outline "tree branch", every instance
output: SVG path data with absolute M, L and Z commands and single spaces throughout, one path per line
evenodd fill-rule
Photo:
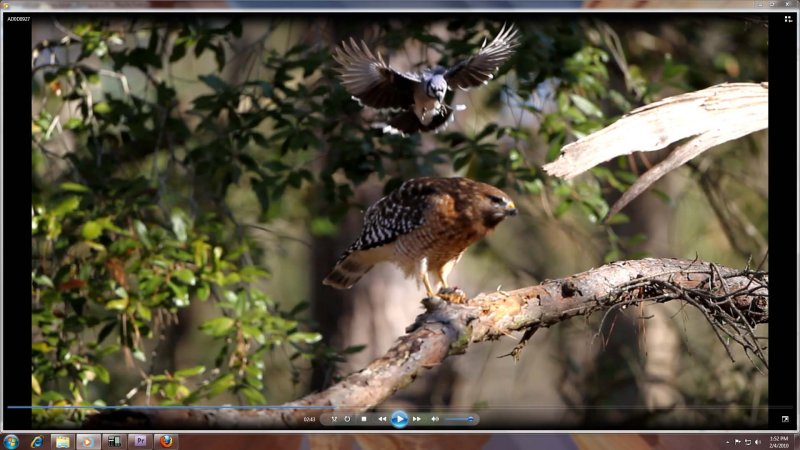
M 512 291 L 481 294 L 461 304 L 447 303 L 437 298 L 422 300 L 427 308 L 383 356 L 329 388 L 273 409 L 165 410 L 119 411 L 94 415 L 86 423 L 94 428 L 121 427 L 172 429 L 209 428 L 226 429 L 260 429 L 289 426 L 302 428 L 310 411 L 303 406 L 330 406 L 331 410 L 359 412 L 378 406 L 398 390 L 408 385 L 424 370 L 438 365 L 451 355 L 464 353 L 471 343 L 494 340 L 516 331 L 525 331 L 521 344 L 511 353 L 516 357 L 527 339 L 539 328 L 553 326 L 575 316 L 587 316 L 596 311 L 609 311 L 644 302 L 663 303 L 674 300 L 684 301 L 700 310 L 730 354 L 730 340 L 742 346 L 749 357 L 755 356 L 766 367 L 761 338 L 755 335 L 754 326 L 768 321 L 768 273 L 722 267 L 709 262 L 671 259 L 644 259 L 613 263 L 575 275 Z
M 697 91 L 669 97 L 633 110 L 611 125 L 605 128 L 564 146 L 558 159 L 542 166 L 549 175 L 570 179 L 599 164 L 621 155 L 626 155 L 638 151 L 642 152 L 660 150 L 674 143 L 680 142 L 668 157 L 650 169 L 635 181 L 612 207 L 604 220 L 611 217 L 663 176 L 709 149 L 723 143 L 763 129 L 768 128 L 768 83 L 725 83 Z

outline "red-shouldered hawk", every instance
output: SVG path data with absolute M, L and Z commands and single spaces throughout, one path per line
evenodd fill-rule
M 504 192 L 492 186 L 465 178 L 418 178 L 409 180 L 367 209 L 361 235 L 343 254 L 323 283 L 339 289 L 347 289 L 353 285 L 378 262 L 390 261 L 399 266 L 408 277 L 414 276 L 423 283 L 429 296 L 434 296 L 434 291 L 428 277 L 428 272 L 435 272 L 442 287 L 447 288 L 447 276 L 468 246 L 485 236 L 504 219 L 517 213 L 515 205 Z

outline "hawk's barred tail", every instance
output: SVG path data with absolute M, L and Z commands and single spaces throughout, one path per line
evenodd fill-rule
M 371 262 L 363 261 L 364 258 L 357 253 L 351 253 L 339 261 L 327 277 L 323 280 L 323 284 L 339 289 L 349 289 L 365 274 L 375 265 Z

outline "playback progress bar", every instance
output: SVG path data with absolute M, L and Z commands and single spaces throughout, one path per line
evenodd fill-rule
M 401 410 L 390 412 L 354 413 L 339 412 L 325 413 L 320 416 L 320 423 L 327 427 L 389 427 L 397 429 L 423 427 L 473 427 L 479 424 L 480 420 L 479 416 L 474 413 L 434 413 L 408 412 Z

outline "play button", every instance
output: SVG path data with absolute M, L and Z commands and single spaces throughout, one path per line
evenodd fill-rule
M 391 423 L 394 428 L 399 429 L 405 428 L 407 425 L 409 420 L 408 416 L 406 412 L 401 410 L 399 410 L 392 413 L 391 418 Z

